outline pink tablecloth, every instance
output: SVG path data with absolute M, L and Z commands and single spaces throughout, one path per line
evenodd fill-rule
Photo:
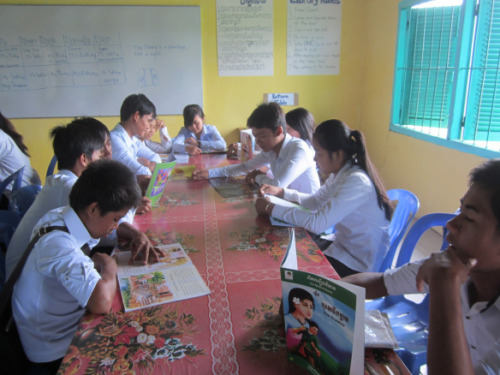
M 221 198 L 207 181 L 193 181 L 179 179 L 169 181 L 159 205 L 150 213 L 136 217 L 135 224 L 157 244 L 181 243 L 209 287 L 211 295 L 125 313 L 119 295 L 115 299 L 112 312 L 103 316 L 88 314 L 83 318 L 59 372 L 66 374 L 125 374 L 129 373 L 160 374 L 286 374 L 303 373 L 304 371 L 287 362 L 282 322 L 279 313 L 281 290 L 279 267 L 288 244 L 288 232 L 286 228 L 271 227 L 268 218 L 256 214 L 253 204 L 254 196 L 250 189 L 243 197 Z M 336 278 L 336 273 L 304 230 L 297 229 L 296 234 L 299 269 Z M 225 162 L 225 156 L 203 156 L 190 159 L 199 167 L 211 167 Z

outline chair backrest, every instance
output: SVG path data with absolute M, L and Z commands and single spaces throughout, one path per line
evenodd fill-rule
M 24 166 L 6 178 L 1 182 L 0 183 L 0 195 L 4 193 L 5 189 L 13 182 L 13 185 L 11 191 L 12 193 L 20 187 L 21 187 L 23 174 L 24 170 Z
M 57 161 L 57 157 L 54 155 L 51 160 L 48 167 L 46 175 L 46 177 L 53 175 Z
M 417 220 L 407 233 L 406 237 L 401 246 L 399 254 L 395 266 L 398 267 L 403 265 L 409 262 L 418 241 L 424 232 L 429 229 L 436 226 L 445 226 L 447 222 L 457 215 L 450 213 L 432 213 L 421 217 Z M 448 244 L 445 238 L 443 236 L 443 242 L 440 250 L 446 248 Z
M 394 212 L 388 229 L 390 238 L 390 247 L 379 268 L 379 272 L 382 272 L 391 267 L 398 247 L 408 227 L 419 209 L 420 204 L 417 196 L 408 190 L 400 189 L 392 189 L 387 191 L 388 196 L 391 201 L 397 201 L 398 203 Z
M 19 211 L 18 212 L 22 218 L 34 201 L 39 192 L 41 191 L 42 187 L 41 185 L 28 185 L 20 188 L 11 194 L 10 205 L 11 210 Z

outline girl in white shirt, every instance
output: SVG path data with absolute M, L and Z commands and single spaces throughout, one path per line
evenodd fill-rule
M 348 126 L 339 120 L 328 120 L 319 125 L 314 132 L 313 145 L 316 153 L 315 160 L 321 172 L 329 176 L 324 185 L 315 194 L 304 194 L 293 190 L 267 185 L 261 186 L 260 193 L 278 196 L 287 200 L 298 202 L 310 212 L 273 204 L 266 198 L 257 198 L 256 209 L 259 214 L 265 213 L 318 234 L 334 225 L 336 230 L 334 242 L 324 251 L 326 256 L 341 277 L 354 273 L 377 270 L 389 247 L 388 225 L 393 211 L 383 185 L 367 154 L 364 136 L 358 130 L 350 130 Z

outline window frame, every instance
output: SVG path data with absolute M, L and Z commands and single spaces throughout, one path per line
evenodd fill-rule
M 496 158 L 500 157 L 500 152 L 463 143 L 462 136 L 463 123 L 467 109 L 466 104 L 469 81 L 469 69 L 472 56 L 471 49 L 477 9 L 476 0 L 463 0 L 460 12 L 455 60 L 451 96 L 451 103 L 455 103 L 450 107 L 447 129 L 447 138 L 443 138 L 408 128 L 398 123 L 402 107 L 402 96 L 404 80 L 403 70 L 405 59 L 408 15 L 411 7 L 429 1 L 427 0 L 402 0 L 399 4 L 399 13 L 397 31 L 392 99 L 389 130 L 398 133 L 409 136 L 442 146 L 488 158 Z M 480 0 L 487 3 L 493 0 Z

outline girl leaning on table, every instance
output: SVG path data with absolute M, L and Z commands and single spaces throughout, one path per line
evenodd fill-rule
M 315 152 L 315 160 L 320 171 L 329 177 L 323 186 L 314 194 L 305 194 L 293 190 L 267 185 L 261 186 L 260 193 L 263 197 L 256 199 L 256 209 L 259 214 L 268 214 L 314 233 L 319 234 L 335 225 L 335 236 L 333 241 L 324 252 L 327 258 L 341 277 L 356 273 L 377 270 L 389 247 L 388 225 L 393 211 L 385 189 L 367 153 L 364 137 L 360 131 L 352 130 L 340 120 L 328 120 L 317 126 L 313 136 L 313 145 Z M 276 196 L 299 204 L 310 211 L 273 204 L 264 195 Z

